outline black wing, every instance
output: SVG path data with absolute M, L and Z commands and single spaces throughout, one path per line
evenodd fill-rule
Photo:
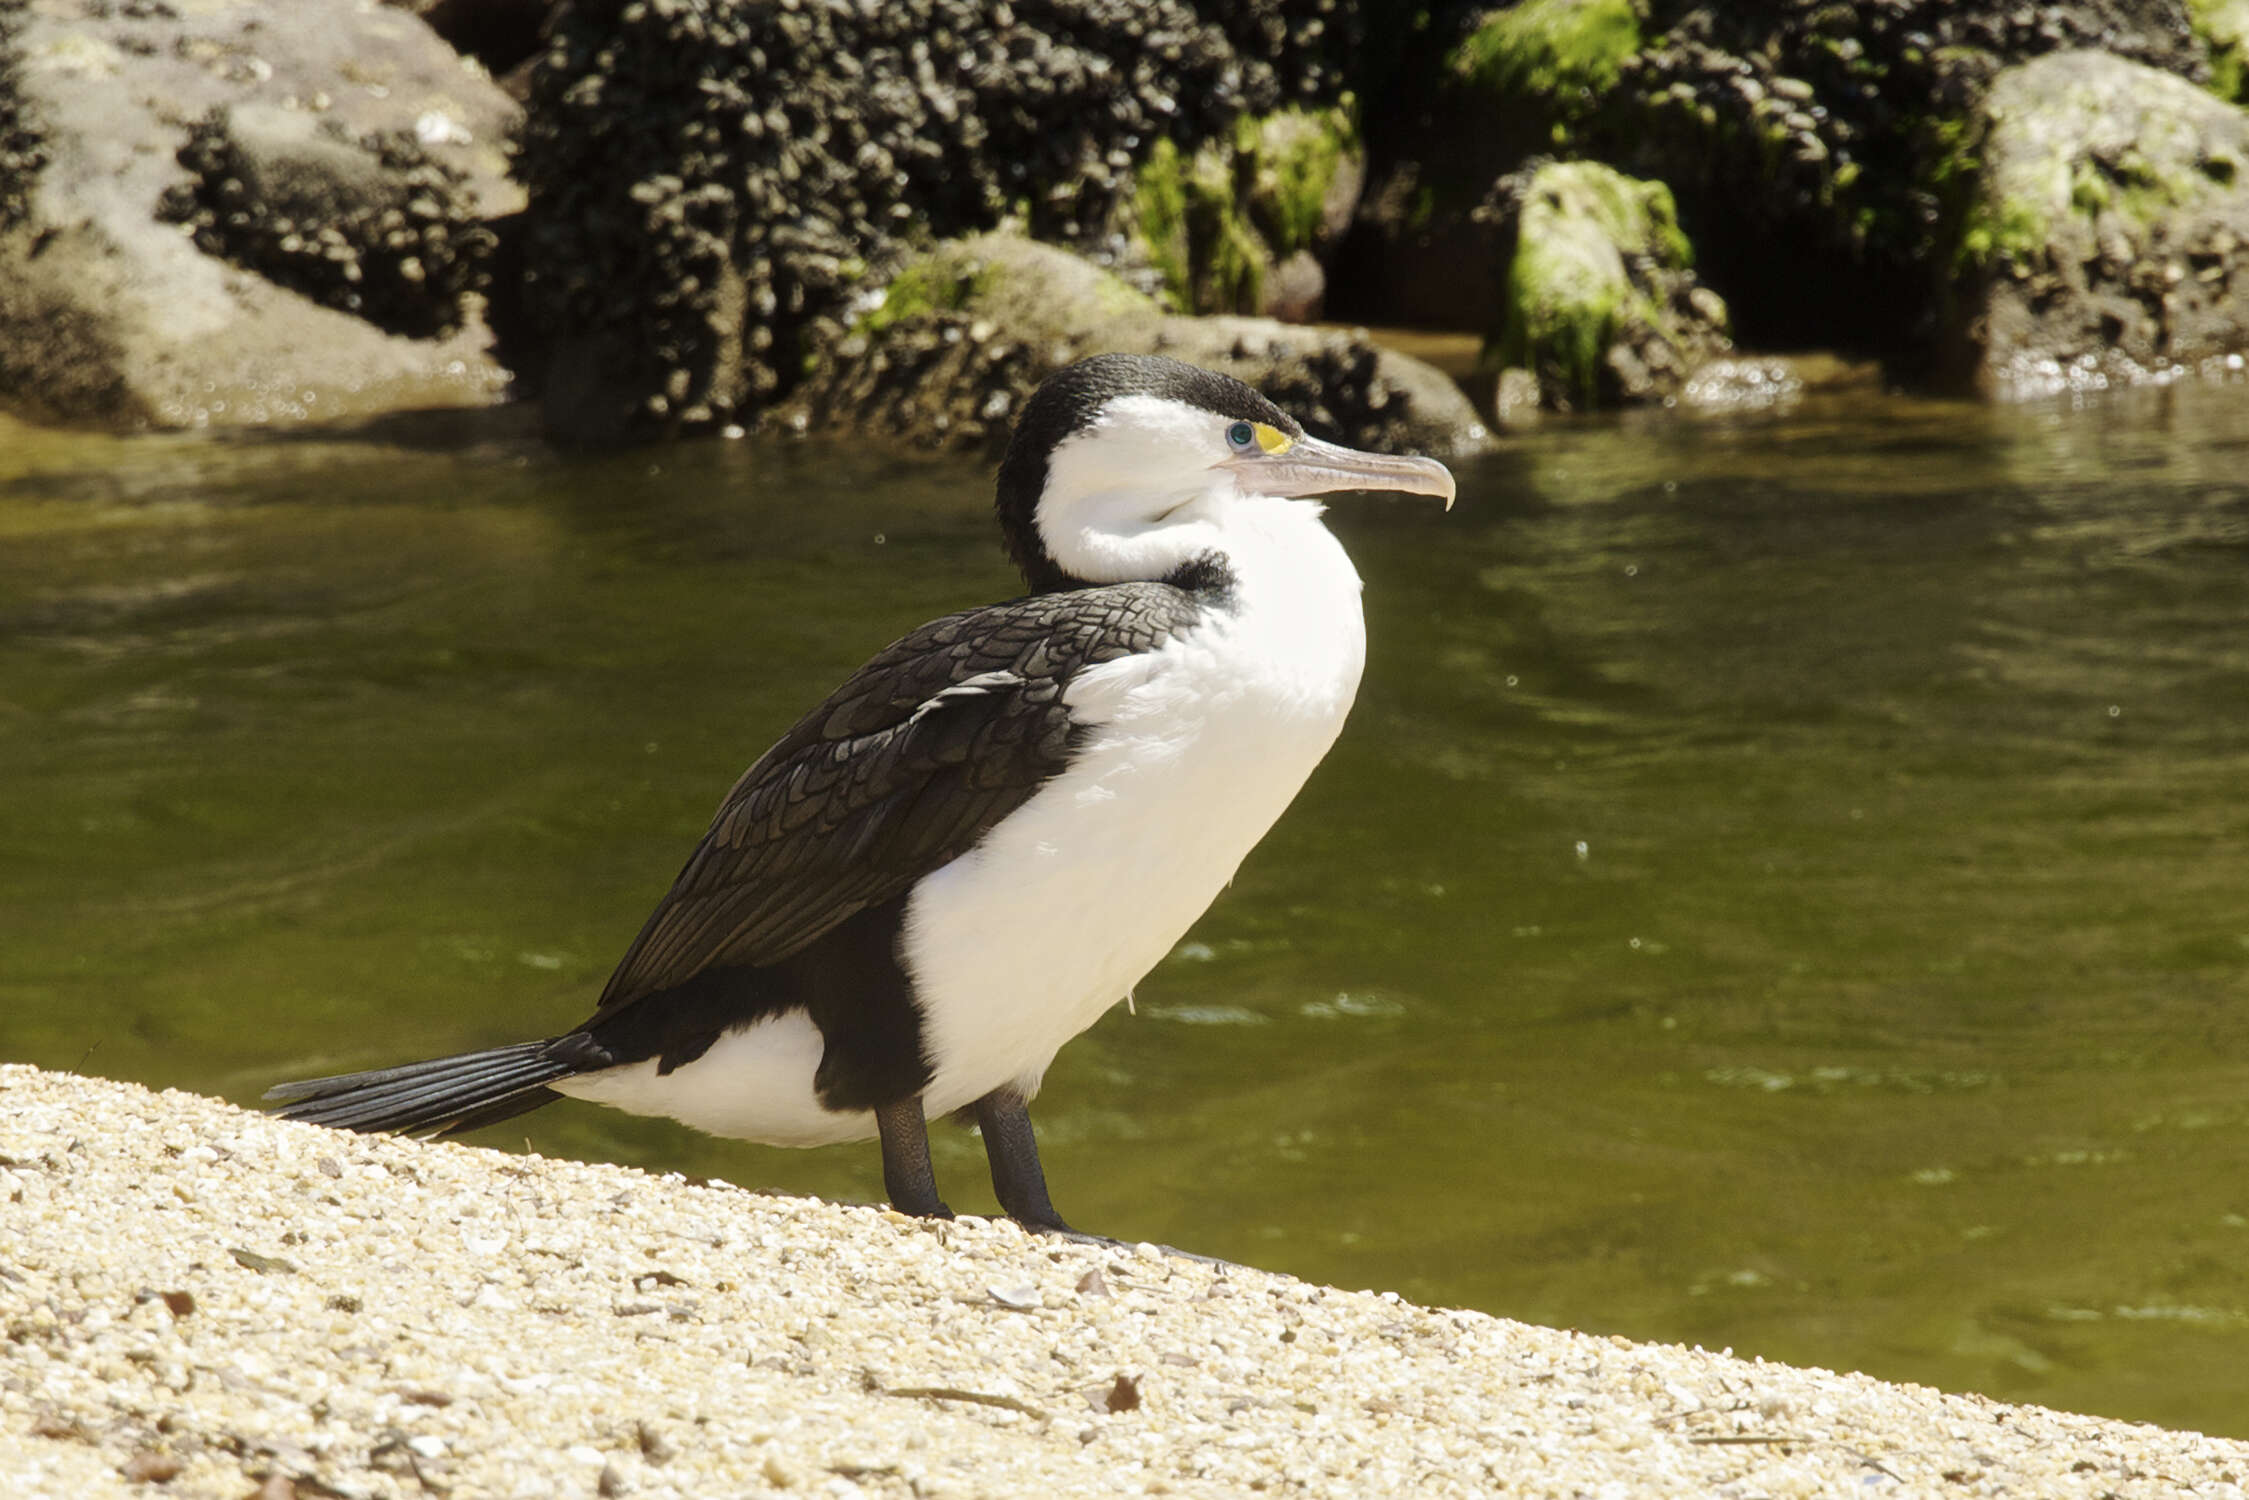
M 759 759 L 727 795 L 705 836 L 612 975 L 590 1028 L 645 995 L 673 988 L 714 967 L 772 965 L 962 854 L 1067 764 L 1073 733 L 1062 691 L 1081 668 L 1153 649 L 1191 624 L 1201 611 L 1194 594 L 1169 584 L 1141 582 L 1037 596 L 948 616 L 925 625 L 879 653 Z

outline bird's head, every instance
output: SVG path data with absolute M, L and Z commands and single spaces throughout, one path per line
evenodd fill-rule
M 1076 362 L 1047 379 L 1026 403 L 999 471 L 997 507 L 1008 549 L 1034 591 L 1165 577 L 1206 548 L 1215 508 L 1239 498 L 1297 498 L 1350 490 L 1396 491 L 1440 497 L 1449 506 L 1455 490 L 1450 472 L 1436 460 L 1361 452 L 1312 437 L 1268 399 L 1238 380 L 1159 356 L 1109 354 Z

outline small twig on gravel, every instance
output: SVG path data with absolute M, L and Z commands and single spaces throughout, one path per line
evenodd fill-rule
M 1690 1436 L 1686 1439 L 1691 1445 L 1722 1446 L 1770 1444 L 1807 1444 L 1813 1440 L 1803 1435 L 1782 1434 L 1778 1435 L 1702 1435 Z
M 1015 1397 L 999 1394 L 977 1392 L 953 1387 L 913 1386 L 884 1388 L 883 1393 L 892 1396 L 972 1403 L 1016 1411 L 1044 1421 L 1048 1414 L 1040 1408 Z

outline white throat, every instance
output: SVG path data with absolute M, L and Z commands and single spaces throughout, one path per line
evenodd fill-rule
M 1254 503 L 1239 495 L 1229 477 L 1174 493 L 1151 495 L 1146 489 L 1114 490 L 1070 497 L 1066 505 L 1041 503 L 1040 526 L 1050 556 L 1068 574 L 1095 584 L 1161 579 L 1214 550 L 1224 552 L 1228 520 L 1240 507 Z

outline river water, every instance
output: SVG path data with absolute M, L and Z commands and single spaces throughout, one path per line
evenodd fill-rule
M 1630 417 L 1547 425 L 1462 468 L 1458 509 L 1345 497 L 1332 517 L 1367 578 L 1372 660 L 1356 715 L 1326 766 L 1213 911 L 1136 997 L 1063 1053 L 1037 1109 L 1058 1204 L 1076 1223 L 1422 1300 L 2249 1436 L 2249 389 L 2236 384 L 1999 409 L 1866 395 L 1729 418 Z M 589 459 L 555 456 L 505 413 L 340 437 L 107 439 L 0 427 L 0 1057 L 254 1099 L 270 1082 L 543 1034 L 576 1022 L 740 767 L 875 647 L 929 615 L 1011 593 L 978 467 L 834 446 L 712 442 Z M 570 1103 L 487 1132 L 490 1141 L 864 1201 L 881 1195 L 873 1149 L 757 1149 Z M 937 1165 L 956 1208 L 989 1209 L 976 1141 L 940 1128 Z

